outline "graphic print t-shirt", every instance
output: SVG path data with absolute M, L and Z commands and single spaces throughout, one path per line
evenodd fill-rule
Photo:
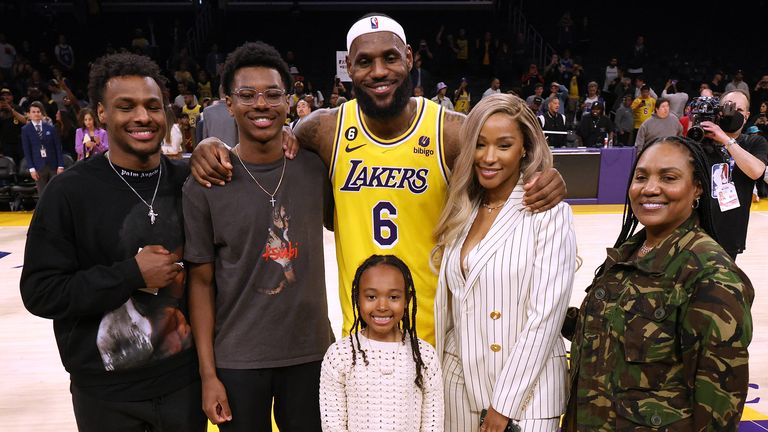
M 324 205 L 330 204 L 330 186 L 323 163 L 316 154 L 302 150 L 294 160 L 287 160 L 282 176 L 283 159 L 267 164 L 245 164 L 252 176 L 271 194 L 281 183 L 274 196 L 274 207 L 270 195 L 264 192 L 244 168 L 236 154 L 230 153 L 234 169 L 232 182 L 225 187 L 206 189 L 189 179 L 184 187 L 185 229 L 188 235 L 184 259 L 194 263 L 214 263 L 216 293 L 214 349 L 217 367 L 236 369 L 251 369 L 281 367 L 321 360 L 332 339 L 327 310 L 322 239 L 323 231 Z

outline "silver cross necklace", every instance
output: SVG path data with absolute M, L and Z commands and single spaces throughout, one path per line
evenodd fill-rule
M 148 216 L 152 225 L 155 223 L 156 219 L 159 214 L 154 212 L 153 206 L 158 190 L 162 174 L 162 162 L 159 167 L 158 178 L 157 183 L 151 200 L 148 204 L 143 198 L 125 179 L 117 170 L 111 161 L 109 152 L 107 152 L 107 159 L 110 165 L 113 170 L 118 176 L 134 193 L 149 209 Z
M 269 192 L 258 182 L 250 171 L 245 165 L 239 152 L 239 145 L 234 150 L 241 164 L 245 170 L 252 179 L 262 191 L 271 197 L 269 201 L 274 209 L 276 201 L 274 197 L 278 191 L 280 187 L 283 180 L 286 166 L 286 159 L 283 154 L 283 165 L 281 175 L 278 183 L 273 193 Z

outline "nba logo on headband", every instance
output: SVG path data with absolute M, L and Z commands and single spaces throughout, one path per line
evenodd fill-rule
M 390 17 L 382 15 L 370 15 L 360 19 L 352 25 L 347 34 L 347 50 L 350 51 L 352 43 L 356 38 L 362 35 L 379 32 L 390 32 L 394 34 L 404 43 L 407 41 L 402 26 Z

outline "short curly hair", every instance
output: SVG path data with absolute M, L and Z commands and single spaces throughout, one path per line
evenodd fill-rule
M 235 73 L 238 69 L 246 67 L 262 67 L 274 69 L 279 73 L 281 77 L 286 90 L 291 88 L 293 80 L 287 64 L 282 58 L 277 50 L 272 46 L 260 41 L 255 42 L 247 42 L 230 53 L 227 58 L 222 68 L 221 73 L 222 86 L 225 94 L 229 96 L 232 94 L 232 87 Z
M 119 53 L 102 56 L 92 64 L 89 75 L 89 81 L 88 90 L 91 106 L 95 108 L 103 99 L 107 82 L 114 77 L 130 76 L 151 77 L 158 85 L 163 95 L 163 101 L 165 105 L 169 102 L 166 100 L 166 88 L 167 80 L 162 74 L 159 67 L 153 60 L 148 57 L 131 53 Z

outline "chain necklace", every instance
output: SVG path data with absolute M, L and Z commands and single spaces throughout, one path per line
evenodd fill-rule
M 110 165 L 113 170 L 118 176 L 130 189 L 149 209 L 148 216 L 152 225 L 156 222 L 156 218 L 160 214 L 155 213 L 153 209 L 153 205 L 156 197 L 160 182 L 162 174 L 162 162 L 159 166 L 158 178 L 157 183 L 151 200 L 148 204 L 143 198 L 125 179 L 117 170 L 111 161 L 111 158 L 109 152 L 107 152 L 107 159 Z
M 648 247 L 647 242 L 644 242 L 639 249 L 638 254 L 640 256 L 644 256 L 654 249 L 657 246 L 649 246 Z
M 234 150 L 241 164 L 245 170 L 252 179 L 259 187 L 264 193 L 270 196 L 270 202 L 273 209 L 276 201 L 274 197 L 278 191 L 280 187 L 283 180 L 286 166 L 286 159 L 283 154 L 283 165 L 281 175 L 278 183 L 273 193 L 269 193 L 255 178 L 248 168 L 245 165 L 240 155 L 238 146 Z
M 481 203 L 481 206 L 487 209 L 489 214 L 492 210 L 496 210 L 503 207 L 506 203 L 506 201 L 498 205 L 493 207 L 486 203 Z

